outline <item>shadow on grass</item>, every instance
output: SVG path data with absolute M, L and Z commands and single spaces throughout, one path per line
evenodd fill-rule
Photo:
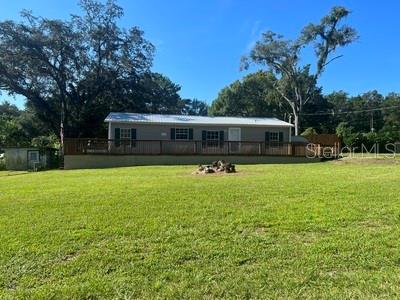
M 21 175 L 25 175 L 33 172 L 23 171 L 14 171 L 8 172 L 6 171 L 2 173 L 4 173 L 3 175 L 0 171 L 0 177 L 14 176 Z

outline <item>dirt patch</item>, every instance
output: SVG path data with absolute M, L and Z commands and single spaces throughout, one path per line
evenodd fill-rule
M 243 172 L 239 173 L 238 172 L 232 173 L 219 172 L 215 173 L 207 173 L 195 171 L 190 174 L 195 175 L 199 175 L 208 177 L 211 176 L 231 176 L 240 175 L 244 175 Z
M 265 233 L 267 229 L 264 227 L 257 227 L 255 230 L 255 234 L 260 235 L 264 234 Z
M 75 259 L 79 256 L 79 253 L 77 252 L 72 252 L 67 254 L 61 258 L 62 262 L 67 262 L 71 261 Z
M 246 228 L 241 231 L 241 234 L 246 236 L 253 235 L 263 235 L 267 233 L 267 227 L 257 227 L 255 228 Z

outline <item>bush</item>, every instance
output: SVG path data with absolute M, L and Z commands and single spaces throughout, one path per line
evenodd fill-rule
M 31 142 L 32 146 L 40 148 L 48 148 L 46 147 L 55 148 L 59 148 L 59 143 L 58 139 L 55 135 L 51 135 L 49 136 L 40 136 L 33 138 Z
M 0 158 L 0 171 L 6 170 L 5 161 L 5 159 L 4 158 Z
M 355 132 L 353 127 L 349 126 L 346 122 L 342 122 L 337 126 L 336 132 L 339 137 L 342 141 L 344 145 L 353 148 L 357 152 L 368 151 L 372 151 L 387 152 L 388 150 L 385 146 L 390 143 L 394 143 L 398 141 L 397 137 L 388 133 L 384 131 L 376 132 L 369 132 L 365 133 Z
M 301 133 L 301 136 L 303 136 L 316 135 L 317 133 L 317 132 L 313 127 L 309 127 L 302 132 L 304 133 Z
M 337 126 L 336 131 L 337 136 L 341 139 L 344 145 L 350 147 L 354 147 L 361 144 L 362 137 L 361 133 L 354 132 L 354 128 L 350 126 L 348 126 L 347 122 L 342 122 Z

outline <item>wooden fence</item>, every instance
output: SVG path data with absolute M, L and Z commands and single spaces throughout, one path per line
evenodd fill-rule
M 262 155 L 285 156 L 320 156 L 323 150 L 320 146 L 315 144 L 293 143 L 275 143 L 239 141 L 226 141 L 222 142 L 216 141 L 181 141 L 159 140 L 117 140 L 99 139 L 96 138 L 92 139 L 65 139 L 64 144 L 64 155 L 82 155 L 86 154 L 105 155 Z

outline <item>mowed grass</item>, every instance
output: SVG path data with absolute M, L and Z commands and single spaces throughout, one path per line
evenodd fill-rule
M 36 173 L 14 173 L 0 172 L 0 298 L 72 299 L 237 298 L 317 298 L 400 298 L 400 166 L 387 164 L 343 164 L 329 162 L 312 164 L 237 166 L 238 174 L 200 176 L 191 174 L 195 166 L 136 167 L 95 170 L 51 171 Z

